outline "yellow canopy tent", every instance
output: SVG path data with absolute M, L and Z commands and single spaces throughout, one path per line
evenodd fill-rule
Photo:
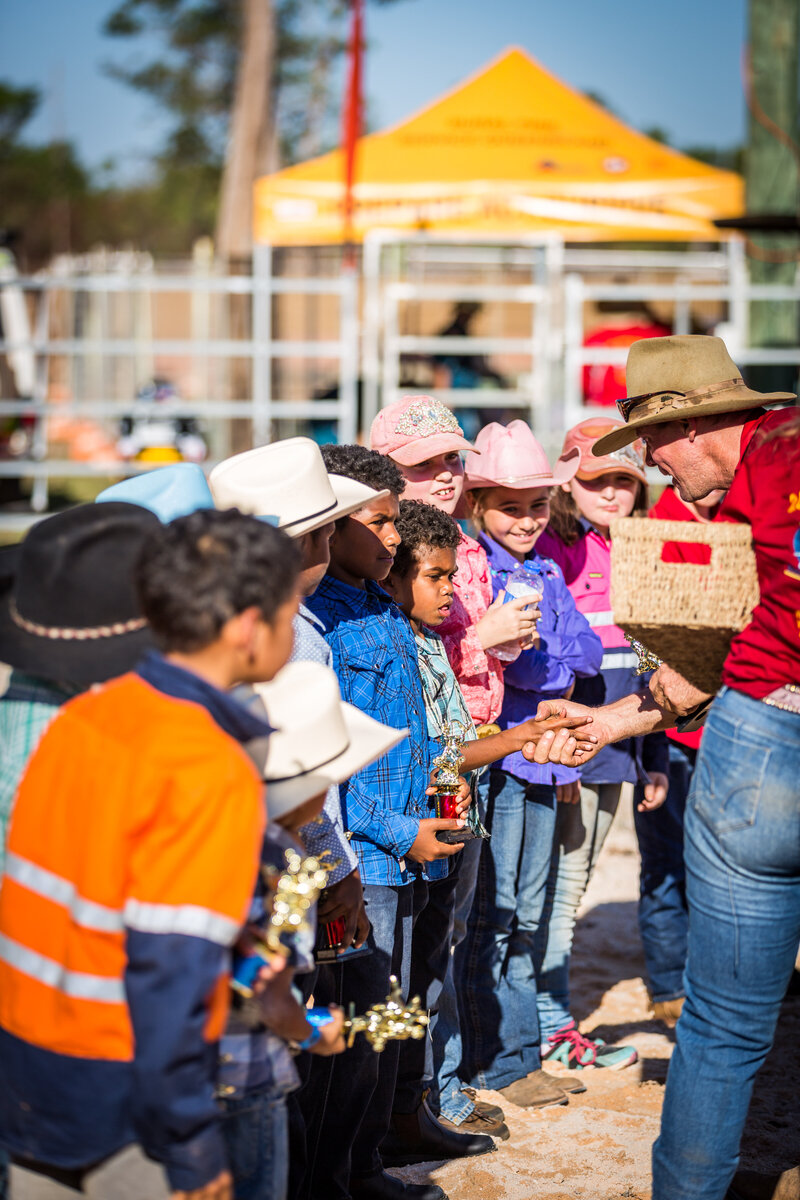
M 522 50 L 512 47 L 474 76 L 399 126 L 362 138 L 358 145 L 353 226 L 358 241 L 373 227 L 463 234 L 558 233 L 570 241 L 646 240 L 720 240 L 711 220 L 743 211 L 742 181 L 736 174 L 706 165 L 644 136 L 547 72 Z M 310 245 L 343 241 L 344 162 L 338 150 L 258 180 L 255 186 L 255 241 L 277 245 Z

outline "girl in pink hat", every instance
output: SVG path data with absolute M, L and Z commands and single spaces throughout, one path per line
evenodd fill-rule
M 537 944 L 538 1008 L 543 1058 L 577 1069 L 588 1066 L 622 1069 L 638 1060 L 633 1046 L 609 1046 L 580 1034 L 569 1007 L 569 965 L 576 914 L 615 813 L 624 782 L 639 784 L 637 800 L 649 806 L 665 796 L 668 749 L 664 733 L 626 740 L 604 749 L 583 768 L 575 803 L 559 805 L 548 892 L 549 919 L 547 932 Z M 552 492 L 550 523 L 538 546 L 558 564 L 577 606 L 604 645 L 600 674 L 576 682 L 573 698 L 591 706 L 608 703 L 641 689 L 642 681 L 634 675 L 639 660 L 611 614 L 610 521 L 637 513 L 646 516 L 648 499 L 643 447 L 640 441 L 598 458 L 592 451 L 598 439 L 624 423 L 606 418 L 586 418 L 567 432 L 559 464 L 577 461 L 576 473 Z
M 491 841 L 484 843 L 466 944 L 464 1058 L 471 1083 L 498 1090 L 512 1102 L 528 1107 L 567 1103 L 567 1091 L 583 1091 L 582 1085 L 570 1076 L 551 1077 L 541 1069 L 536 990 L 535 955 L 537 935 L 541 936 L 556 817 L 557 785 L 572 790 L 579 776 L 574 769 L 531 763 L 517 752 L 491 767 L 484 779 Z M 550 517 L 550 489 L 573 478 L 578 468 L 579 451 L 564 457 L 552 470 L 543 449 L 525 423 L 516 419 L 506 427 L 493 422 L 481 430 L 466 460 L 466 487 L 474 521 L 480 530 L 479 542 L 488 556 L 494 594 L 503 593 L 509 575 L 524 566 L 536 577 L 540 600 L 535 641 L 504 669 L 505 697 L 498 723 L 505 729 L 535 715 L 541 700 L 567 695 L 578 677 L 595 675 L 601 665 L 602 645 L 578 610 L 556 563 L 537 554 L 537 543 Z

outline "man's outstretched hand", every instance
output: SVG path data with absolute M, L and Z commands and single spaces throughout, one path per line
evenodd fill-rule
M 575 702 L 561 699 L 541 701 L 536 714 L 536 721 L 548 723 L 554 717 L 562 718 L 559 729 L 550 724 L 542 733 L 536 746 L 532 761 L 542 764 L 549 762 L 574 767 L 581 767 L 612 739 L 610 730 L 602 719 L 598 719 L 598 714 L 602 715 L 602 709 L 593 709 Z
M 699 690 L 676 671 L 663 662 L 650 679 L 649 688 L 651 694 L 658 705 L 680 717 L 684 717 L 695 710 L 699 705 L 710 699 L 710 695 Z
M 553 735 L 562 730 L 574 730 L 575 749 L 588 757 L 595 748 L 597 739 L 588 727 L 592 722 L 592 717 L 585 714 L 590 710 L 572 715 L 567 710 L 569 706 L 568 701 L 558 700 L 540 704 L 537 717 L 526 722 L 520 727 L 527 739 L 522 749 L 522 754 L 528 761 L 543 763 L 549 759 L 537 757 L 536 751 L 545 735 Z M 542 711 L 546 704 L 552 704 L 553 710 L 542 715 Z

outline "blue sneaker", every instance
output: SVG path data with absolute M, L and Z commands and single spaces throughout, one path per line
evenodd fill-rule
M 554 1033 L 541 1046 L 541 1059 L 550 1063 L 557 1062 L 571 1070 L 579 1070 L 589 1067 L 600 1067 L 612 1070 L 620 1070 L 633 1064 L 638 1060 L 638 1054 L 634 1046 L 609 1046 L 601 1039 L 593 1040 L 581 1034 L 573 1019 Z

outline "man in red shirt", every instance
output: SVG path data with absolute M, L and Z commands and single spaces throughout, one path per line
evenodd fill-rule
M 651 462 L 673 477 L 682 501 L 693 504 L 718 488 L 730 488 L 718 518 L 751 525 L 761 596 L 750 623 L 733 639 L 718 693 L 710 709 L 686 810 L 685 855 L 690 924 L 685 997 L 668 1078 L 660 1135 L 653 1152 L 653 1200 L 723 1200 L 738 1163 L 738 1150 L 756 1072 L 770 1050 L 780 1005 L 794 965 L 800 934 L 800 563 L 800 420 L 796 409 L 766 413 L 763 406 L 795 397 L 784 393 L 761 395 L 746 386 L 720 338 L 678 336 L 635 343 L 628 357 L 628 398 L 618 404 L 627 426 L 596 443 L 595 454 L 606 454 L 638 436 L 645 440 Z M 591 732 L 600 737 L 597 745 L 671 726 L 709 699 L 665 665 L 651 679 L 650 689 L 591 712 Z M 543 737 L 536 758 L 578 766 L 582 760 L 573 743 L 576 730 Z M 549 715 L 544 703 L 537 716 Z

